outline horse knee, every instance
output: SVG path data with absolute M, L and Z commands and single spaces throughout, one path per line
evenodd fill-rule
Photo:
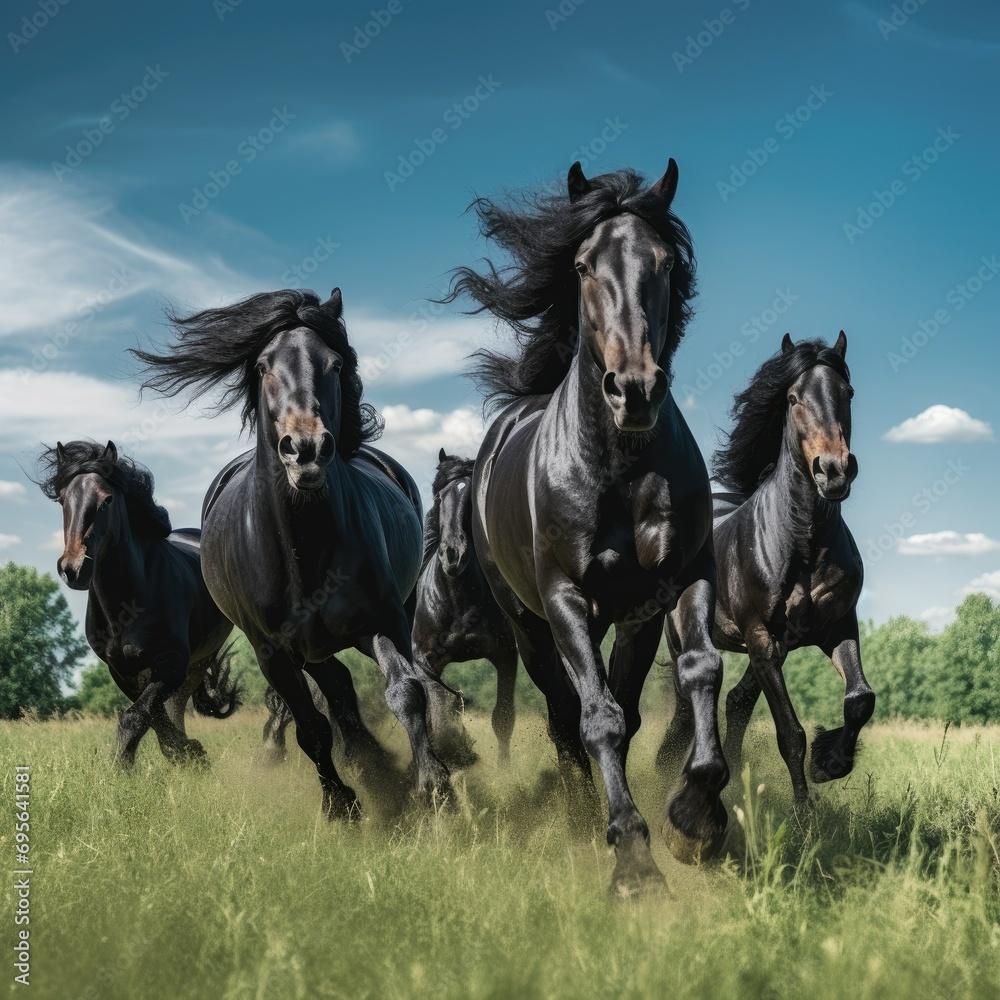
M 624 712 L 620 705 L 609 696 L 606 700 L 584 712 L 581 718 L 581 734 L 588 751 L 596 758 L 607 747 L 617 751 L 622 745 L 627 736 L 628 730 Z
M 722 655 L 714 650 L 690 650 L 678 655 L 676 662 L 676 677 L 678 686 L 682 694 L 689 699 L 695 692 L 708 691 L 717 695 L 721 688 L 723 669 Z

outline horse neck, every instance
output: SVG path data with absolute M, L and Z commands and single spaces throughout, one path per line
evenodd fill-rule
M 809 557 L 814 551 L 817 543 L 839 527 L 841 517 L 839 504 L 825 500 L 819 494 L 800 448 L 786 419 L 781 449 L 774 472 L 762 489 L 775 501 L 774 508 L 775 515 L 784 524 L 791 527 L 791 531 L 778 532 L 778 537 L 785 537 L 802 556 Z
M 126 511 L 124 498 L 120 493 L 116 495 L 114 507 L 117 523 L 115 529 L 116 538 L 112 538 L 104 554 L 98 557 L 89 591 L 107 617 L 111 618 L 120 613 L 123 605 L 128 605 L 139 594 L 143 581 L 144 554 L 141 540 L 132 533 L 129 519 Z

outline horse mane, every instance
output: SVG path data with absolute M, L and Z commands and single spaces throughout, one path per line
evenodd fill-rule
M 340 375 L 343 409 L 338 450 L 344 459 L 354 456 L 362 443 L 379 438 L 384 424 L 372 405 L 362 402 L 363 386 L 358 369 L 357 354 L 348 341 L 339 291 L 323 304 L 313 291 L 289 289 L 255 294 L 231 306 L 207 310 L 185 317 L 168 308 L 166 315 L 179 338 L 162 354 L 135 348 L 129 352 L 141 362 L 146 376 L 139 391 L 150 389 L 170 397 L 189 389 L 194 399 L 214 389 L 224 389 L 215 412 L 224 412 L 242 403 L 241 422 L 243 430 L 256 427 L 259 377 L 256 370 L 256 358 L 278 334 L 304 326 L 313 331 L 344 359 Z
M 803 373 L 818 365 L 828 365 L 849 383 L 850 372 L 842 356 L 820 339 L 799 341 L 790 352 L 781 350 L 763 363 L 744 390 L 736 396 L 731 412 L 735 423 L 724 444 L 715 451 L 713 458 L 713 473 L 716 481 L 740 496 L 748 497 L 755 492 L 777 462 L 782 444 L 788 390 Z
M 637 171 L 627 168 L 590 179 L 588 191 L 571 202 L 567 194 L 508 193 L 500 203 L 480 196 L 470 206 L 478 216 L 481 235 L 507 252 L 513 263 L 500 269 L 488 258 L 482 273 L 466 266 L 455 269 L 449 292 L 441 301 L 447 303 L 467 294 L 476 304 L 470 313 L 490 312 L 513 329 L 517 341 L 513 354 L 484 349 L 475 352 L 469 374 L 485 393 L 488 408 L 526 396 L 551 393 L 559 386 L 571 366 L 578 334 L 578 279 L 573 262 L 580 245 L 598 224 L 623 213 L 635 214 L 653 227 L 659 237 L 674 249 L 676 257 L 671 277 L 667 339 L 663 367 L 667 369 L 692 313 L 691 302 L 695 294 L 695 260 L 690 232 Z
M 432 485 L 433 501 L 424 521 L 424 543 L 422 564 L 426 564 L 437 548 L 440 540 L 440 494 L 449 484 L 463 478 L 471 478 L 475 464 L 473 459 L 447 455 L 439 462 Z
M 129 458 L 119 454 L 112 460 L 107 454 L 106 447 L 93 441 L 77 440 L 63 445 L 61 449 L 46 447 L 37 460 L 40 478 L 35 481 L 49 499 L 58 500 L 63 489 L 76 477 L 82 474 L 95 473 L 114 485 L 123 493 L 131 531 L 137 536 L 163 538 L 170 534 L 172 529 L 168 512 L 154 501 L 154 477 L 148 468 Z

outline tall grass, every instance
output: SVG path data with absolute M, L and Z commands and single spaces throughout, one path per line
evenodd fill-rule
M 295 748 L 284 768 L 266 768 L 255 759 L 263 714 L 243 711 L 225 722 L 192 718 L 189 730 L 205 743 L 213 764 L 208 772 L 172 768 L 148 740 L 131 775 L 109 770 L 113 726 L 107 721 L 18 722 L 0 725 L 0 774 L 7 801 L 12 801 L 14 763 L 32 767 L 32 996 L 124 998 L 487 997 L 996 997 L 1000 992 L 1000 730 L 906 725 L 874 726 L 851 778 L 816 788 L 813 807 L 796 814 L 769 720 L 748 732 L 747 767 L 726 790 L 732 823 L 725 858 L 692 868 L 673 862 L 656 832 L 667 793 L 651 764 L 664 720 L 651 715 L 634 745 L 629 769 L 638 803 L 654 829 L 654 850 L 670 892 L 623 903 L 607 894 L 613 861 L 600 829 L 589 839 L 571 835 L 552 753 L 540 716 L 519 717 L 509 767 L 499 770 L 487 715 L 469 716 L 482 760 L 455 778 L 457 804 L 451 811 L 412 806 L 401 813 L 369 788 L 362 794 L 367 816 L 355 827 L 327 823 L 319 814 L 319 791 L 312 767 Z M 406 738 L 384 717 L 379 734 L 404 758 Z M 0 834 L 10 860 L 12 822 Z M 13 942 L 13 923 L 6 921 L 4 946 Z

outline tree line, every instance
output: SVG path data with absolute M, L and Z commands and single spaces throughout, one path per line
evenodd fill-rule
M 1000 605 L 981 592 L 968 596 L 957 609 L 955 620 L 937 634 L 923 621 L 900 615 L 880 624 L 862 623 L 862 656 L 866 673 L 877 696 L 876 719 L 931 719 L 962 723 L 1000 723 Z M 10 562 L 0 568 L 0 718 L 16 719 L 29 710 L 42 718 L 75 710 L 111 716 L 128 704 L 102 663 L 96 662 L 54 577 Z M 786 685 L 801 720 L 837 725 L 845 686 L 828 659 L 816 648 L 792 652 L 784 668 Z M 495 696 L 495 671 L 486 661 L 450 666 L 445 672 L 445 681 L 463 692 L 469 708 L 491 711 Z M 232 651 L 233 677 L 240 682 L 244 703 L 262 705 L 265 685 L 249 645 L 240 634 Z M 361 702 L 382 705 L 382 680 L 374 664 L 352 650 L 341 655 L 351 668 Z M 544 711 L 544 700 L 521 669 L 517 689 L 518 705 L 521 711 Z M 671 689 L 665 649 L 660 650 L 661 687 L 651 683 L 647 703 L 662 702 L 664 687 Z M 746 667 L 746 657 L 726 653 L 726 688 L 736 681 Z M 610 653 L 611 636 L 605 643 L 605 656 Z

